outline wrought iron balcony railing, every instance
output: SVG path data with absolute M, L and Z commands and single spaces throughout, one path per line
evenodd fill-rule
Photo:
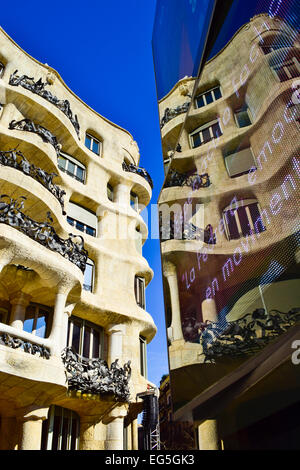
M 300 323 L 300 308 L 294 308 L 286 313 L 273 309 L 267 313 L 264 309 L 257 309 L 251 315 L 250 313 L 235 321 L 227 322 L 225 320 L 217 322 L 207 322 L 202 325 L 199 342 L 203 349 L 203 354 L 205 358 L 205 362 L 211 362 L 215 363 L 219 358 L 226 357 L 236 358 L 251 355 L 257 352 L 290 328 L 294 325 Z
M 146 179 L 146 180 L 149 184 L 151 188 L 152 190 L 153 188 L 153 182 L 151 177 L 147 171 L 143 168 L 137 166 L 131 163 L 127 164 L 126 162 L 123 162 L 122 167 L 124 171 L 131 172 L 139 175 Z
M 165 109 L 164 115 L 162 118 L 160 122 L 160 128 L 162 129 L 166 123 L 173 119 L 174 118 L 179 115 L 187 112 L 190 104 L 190 102 L 185 102 L 184 104 L 172 109 L 168 108 Z
M 42 138 L 44 142 L 49 143 L 53 146 L 58 156 L 60 155 L 61 145 L 57 141 L 56 137 L 48 130 L 42 126 L 33 122 L 29 119 L 25 118 L 25 119 L 18 121 L 14 121 L 16 120 L 11 121 L 9 125 L 9 129 L 14 130 L 14 129 L 24 131 L 35 133 Z
M 131 374 L 130 360 L 121 367 L 118 364 L 118 360 L 114 361 L 109 368 L 106 361 L 102 359 L 88 359 L 78 355 L 71 347 L 67 347 L 62 352 L 62 359 L 66 369 L 68 385 L 69 390 L 76 390 L 84 393 L 88 393 L 100 395 L 113 395 L 118 399 L 124 401 L 128 401 L 130 396 L 129 385 Z
M 42 245 L 53 251 L 58 253 L 62 256 L 70 261 L 78 267 L 84 273 L 88 256 L 88 252 L 84 248 L 84 242 L 81 236 L 70 234 L 68 239 L 63 239 L 57 235 L 56 230 L 47 222 L 41 223 L 32 219 L 21 211 L 22 208 L 23 210 L 25 197 L 23 196 L 15 200 L 6 195 L 0 195 L 0 222 L 15 228 L 28 236 Z M 54 222 L 49 211 L 46 218 L 51 222 Z M 75 242 L 75 240 L 80 239 L 80 242 Z M 5 198 L 9 200 L 5 203 Z
M 175 228 L 175 223 L 171 220 L 168 226 L 163 225 L 160 229 L 160 236 L 161 242 L 177 239 L 178 240 L 198 240 L 202 241 L 207 244 L 216 244 L 216 238 L 215 234 L 211 225 L 207 225 L 205 229 L 200 228 L 191 223 L 185 223 L 180 226 L 181 227 Z
M 26 75 L 17 76 L 18 69 L 10 76 L 9 84 L 13 86 L 19 86 L 19 85 L 35 94 L 39 95 L 45 99 L 49 102 L 53 104 L 65 114 L 68 118 L 72 124 L 79 138 L 80 127 L 78 120 L 77 115 L 73 116 L 70 106 L 69 100 L 60 100 L 49 91 L 45 89 L 47 83 L 42 82 L 41 77 L 38 81 L 34 81 L 34 77 L 29 77 Z
M 35 344 L 34 342 L 30 342 L 11 335 L 7 333 L 0 333 L 0 344 L 6 346 L 10 347 L 14 349 L 19 349 L 25 351 L 23 352 L 29 353 L 33 355 L 37 355 L 42 358 L 49 359 L 50 357 L 50 349 L 42 345 Z
M 54 195 L 59 202 L 62 208 L 63 213 L 65 216 L 64 207 L 64 199 L 65 191 L 60 188 L 60 187 L 53 183 L 53 178 L 59 175 L 55 173 L 48 173 L 40 168 L 35 166 L 34 164 L 30 164 L 21 151 L 17 151 L 16 149 L 5 151 L 0 151 L 0 164 L 6 166 L 14 168 L 33 178 L 45 187 L 49 191 Z
M 180 186 L 180 187 L 185 186 L 191 187 L 195 190 L 202 188 L 206 188 L 211 185 L 210 176 L 206 173 L 201 175 L 197 174 L 181 173 L 175 170 L 171 170 L 164 187 L 166 188 Z

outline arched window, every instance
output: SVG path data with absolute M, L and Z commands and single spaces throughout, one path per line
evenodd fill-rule
M 192 148 L 196 148 L 202 145 L 207 143 L 212 140 L 221 136 L 222 134 L 221 128 L 219 123 L 219 119 L 214 121 L 210 122 L 196 129 L 191 133 L 190 134 L 190 140 L 191 146 Z
M 49 410 L 48 419 L 43 421 L 42 430 L 42 435 L 41 450 L 78 450 L 79 446 L 80 418 L 74 411 L 54 405 L 52 405 Z

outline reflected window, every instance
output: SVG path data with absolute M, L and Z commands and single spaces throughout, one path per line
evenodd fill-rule
M 140 349 L 140 372 L 143 377 L 147 378 L 147 343 L 146 339 L 142 336 L 139 337 Z
M 58 166 L 60 170 L 66 173 L 70 176 L 83 183 L 85 182 L 86 169 L 84 165 L 79 162 L 72 157 L 66 154 L 61 152 L 58 158 Z
M 137 304 L 142 308 L 145 309 L 145 280 L 144 278 L 139 276 L 135 276 L 135 283 L 134 287 L 136 300 Z
M 237 125 L 240 128 L 246 127 L 252 124 L 252 122 L 250 116 L 250 111 L 247 105 L 246 105 L 243 107 L 235 111 L 235 117 Z
M 260 44 L 260 46 L 262 50 L 266 55 L 278 50 L 282 48 L 288 48 L 293 47 L 293 41 L 289 38 L 287 36 L 281 35 L 275 35 L 277 36 L 272 36 L 264 39 Z
M 225 164 L 228 174 L 231 178 L 238 177 L 243 175 L 249 173 L 250 170 L 253 171 L 256 169 L 256 165 L 252 151 L 250 147 L 245 149 L 236 151 L 225 156 Z
M 214 88 L 213 88 L 206 92 L 198 95 L 195 100 L 196 102 L 196 107 L 199 108 L 203 107 L 215 101 L 219 100 L 222 96 L 221 90 L 219 86 Z
M 79 446 L 79 440 L 80 418 L 74 411 L 57 406 L 52 405 L 49 410 L 48 420 L 43 421 L 42 430 L 42 435 L 41 450 L 78 450 Z
M 199 128 L 198 128 L 190 134 L 190 139 L 192 148 L 195 148 L 207 143 L 208 142 L 212 140 L 221 136 L 222 132 L 218 120 L 211 122 Z
M 23 326 L 23 330 L 39 337 L 44 338 L 48 335 L 49 311 L 50 310 L 45 307 L 33 304 L 28 306 L 26 310 L 24 323 Z
M 75 316 L 71 316 L 69 322 L 68 334 L 67 341 L 67 346 L 73 348 L 77 354 L 84 357 L 89 359 L 94 358 L 102 358 L 103 340 L 103 329 L 99 326 Z
M 84 273 L 84 281 L 83 286 L 84 290 L 90 291 L 91 292 L 93 291 L 94 283 L 94 276 L 95 266 L 93 262 L 93 261 L 88 258 L 86 265 L 86 267 Z
M 226 208 L 223 212 L 223 217 L 224 225 L 228 240 L 237 239 L 251 235 L 255 233 L 260 233 L 266 230 L 262 217 L 258 202 L 254 200 L 252 201 L 240 201 L 232 207 Z
M 293 58 L 280 64 L 273 65 L 272 67 L 278 78 L 281 82 L 296 78 L 300 76 L 300 64 L 297 58 L 293 56 Z
M 100 155 L 101 146 L 101 142 L 96 138 L 90 134 L 86 134 L 85 142 L 85 146 L 94 153 L 98 155 Z

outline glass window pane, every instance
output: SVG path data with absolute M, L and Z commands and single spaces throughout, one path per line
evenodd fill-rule
M 68 216 L 67 217 L 67 221 L 70 225 L 74 226 L 74 221 L 75 223 L 74 219 Z
M 203 142 L 206 143 L 210 141 L 211 139 L 210 130 L 211 129 L 207 128 L 203 130 L 202 133 Z
M 196 98 L 197 106 L 199 108 L 203 107 L 205 105 L 203 95 L 200 95 L 200 96 Z
M 32 332 L 34 319 L 32 318 L 28 319 L 27 318 L 24 322 L 23 326 L 23 330 L 29 333 L 31 333 Z
M 87 135 L 86 134 L 85 142 L 85 146 L 90 149 L 91 149 L 91 138 Z
M 213 90 L 215 98 L 215 100 L 217 100 L 221 98 L 222 96 L 220 87 L 217 88 Z
M 39 315 L 37 319 L 36 328 L 36 333 L 35 331 L 36 336 L 38 336 L 42 338 L 44 338 L 46 333 L 46 324 L 47 314 L 45 314 L 41 312 Z
M 77 177 L 80 181 L 84 181 L 84 171 L 81 167 L 77 167 L 76 175 Z
M 69 419 L 66 417 L 64 417 L 62 423 L 62 433 L 61 446 L 61 450 L 68 450 L 67 441 L 68 435 L 68 431 Z
M 79 345 L 80 347 L 80 324 L 75 322 L 73 322 L 73 330 L 72 345 L 76 352 L 76 353 L 80 354 Z
M 83 351 L 82 355 L 87 358 L 91 357 L 90 356 L 90 346 L 91 328 L 86 326 L 85 326 L 84 330 Z
M 86 227 L 86 231 L 85 229 L 86 234 L 93 236 L 97 235 L 96 234 L 95 229 L 91 227 L 87 226 Z
M 239 232 L 235 218 L 234 211 L 226 211 L 224 215 L 225 222 L 227 222 L 228 232 L 229 230 L 229 235 L 230 239 L 236 239 L 240 238 Z
M 99 154 L 99 142 L 97 140 L 93 140 L 93 144 L 92 151 L 97 154 Z
M 76 450 L 76 443 L 78 424 L 78 420 L 74 414 L 74 412 L 72 418 L 71 435 L 71 441 L 70 450 Z
M 200 134 L 198 132 L 196 135 L 195 133 L 192 137 L 193 144 L 193 148 L 199 147 L 201 144 Z
M 222 134 L 220 127 L 219 122 L 217 123 L 212 126 L 212 130 L 214 138 L 217 138 L 221 136 Z
M 56 415 L 54 417 L 53 429 L 53 433 L 52 446 L 51 450 L 60 450 L 58 447 L 58 443 L 60 431 L 61 417 Z
M 207 105 L 212 103 L 213 102 L 213 98 L 211 90 L 210 92 L 206 93 L 205 96 L 207 104 Z
M 95 358 L 99 358 L 100 356 L 100 332 L 94 329 L 93 330 L 93 346 L 92 357 Z
M 242 111 L 238 111 L 236 115 L 237 116 L 238 126 L 241 128 L 251 125 L 251 121 L 247 110 L 240 110 Z
M 243 236 L 250 235 L 251 233 L 251 229 L 249 221 L 246 210 L 246 207 L 239 207 L 237 210 L 239 220 Z
M 61 169 L 65 169 L 66 167 L 67 160 L 61 156 L 59 156 L 58 161 L 58 167 Z
M 80 231 L 84 232 L 85 227 L 84 224 L 78 221 L 76 221 L 76 228 Z
M 67 171 L 73 175 L 75 175 L 75 168 L 76 168 L 74 163 L 70 161 L 68 161 L 68 164 Z
M 89 264 L 86 264 L 86 268 L 84 274 L 84 284 L 85 288 L 88 288 L 88 290 L 91 290 L 92 286 L 93 274 L 93 266 Z

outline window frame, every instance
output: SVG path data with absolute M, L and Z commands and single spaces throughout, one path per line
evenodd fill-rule
M 147 340 L 141 335 L 139 335 L 139 343 L 140 363 L 140 372 L 141 376 L 147 379 L 148 374 L 147 361 Z
M 108 181 L 107 186 L 107 197 L 109 201 L 114 202 L 114 188 Z M 110 196 L 109 194 L 110 191 Z
M 271 65 L 271 68 L 275 76 L 280 83 L 297 78 L 299 76 L 300 78 L 300 63 L 297 57 L 295 56 L 294 56 L 289 59 L 278 65 Z M 298 75 L 295 77 L 293 77 L 288 68 L 291 64 L 292 65 L 298 70 Z M 281 80 L 279 75 L 277 71 L 281 70 L 283 69 L 286 76 L 289 76 L 285 80 Z
M 102 150 L 102 143 L 100 139 L 87 132 L 86 131 L 85 138 L 85 147 L 88 149 L 96 155 L 101 156 Z M 93 149 L 93 145 L 95 141 L 98 144 L 99 152 L 95 152 Z M 86 144 L 86 140 L 87 136 L 91 141 L 91 144 L 89 148 Z
M 261 218 L 263 212 L 259 203 L 256 199 L 248 199 L 244 200 L 241 200 L 231 206 L 226 207 L 222 212 L 222 218 L 226 236 L 228 241 L 241 239 L 245 237 L 250 234 L 243 235 L 243 229 L 242 224 L 238 213 L 238 209 L 245 207 L 245 212 L 247 216 L 249 227 L 254 235 L 257 233 L 255 229 L 255 224 L 259 218 L 254 221 L 252 218 L 250 211 L 249 206 L 256 204 L 259 213 Z M 235 221 L 238 231 L 238 237 L 232 237 L 226 214 L 228 212 L 234 212 L 233 216 L 234 216 Z M 264 225 L 264 230 L 260 231 L 259 233 L 266 231 L 266 227 Z
M 139 212 L 139 198 L 137 194 L 133 191 L 130 191 L 130 204 L 131 208 L 137 212 Z M 132 205 L 132 201 L 133 199 L 133 203 Z
M 135 278 L 134 289 L 136 301 L 137 305 L 141 308 L 145 310 L 146 308 L 146 304 L 145 285 L 145 278 L 141 276 L 136 275 Z
M 74 315 L 71 315 L 68 322 L 67 347 L 72 347 L 73 337 L 73 333 L 74 323 L 80 324 L 80 329 L 79 346 L 77 354 L 81 357 L 87 359 L 102 359 L 104 354 L 104 329 L 100 326 L 93 323 L 87 320 L 81 318 Z M 99 353 L 98 357 L 93 357 L 93 349 L 94 345 L 93 342 L 94 340 L 93 331 L 97 331 L 99 334 Z M 89 336 L 89 357 L 83 356 L 85 336 L 85 332 L 87 328 L 91 329 Z
M 53 315 L 53 311 L 50 307 L 35 303 L 30 303 L 27 307 L 25 311 L 25 315 L 23 325 L 23 331 L 24 331 L 37 337 L 42 338 L 47 338 L 49 335 L 50 323 L 51 319 L 51 315 Z M 42 310 L 46 313 L 45 324 L 45 332 L 44 336 L 39 336 L 36 334 L 37 328 L 37 322 L 39 317 L 39 313 L 41 309 Z M 30 319 L 33 318 L 33 322 L 31 331 L 28 331 L 24 329 L 25 323 L 25 321 Z M 34 316 L 29 318 L 26 318 L 28 310 L 31 308 L 35 309 L 34 310 Z
M 217 101 L 223 97 L 223 95 L 222 90 L 220 85 L 218 85 L 202 93 L 199 93 L 195 98 L 195 107 L 196 109 L 200 109 L 213 103 Z M 211 93 L 212 98 L 213 96 L 213 100 L 211 103 L 207 103 L 206 95 L 209 93 Z M 198 106 L 198 98 L 199 100 L 202 96 L 204 103 L 204 105 L 202 106 Z M 218 88 L 219 92 L 220 90 L 221 96 L 220 98 L 216 98 L 215 94 L 215 90 L 217 90 Z
M 74 227 L 81 232 L 86 234 L 95 238 L 97 236 L 96 231 L 96 229 L 74 218 L 67 215 L 67 222 L 73 227 Z M 84 230 L 80 230 L 77 226 L 76 223 L 80 223 L 83 226 Z M 87 232 L 87 228 L 92 230 L 93 232 L 93 236 L 92 234 Z M 70 220 L 72 220 L 75 224 L 70 223 Z
M 190 144 L 191 148 L 194 149 L 198 148 L 202 146 L 223 135 L 222 128 L 220 122 L 220 118 L 205 124 L 204 125 L 197 128 L 189 134 Z M 194 146 L 193 137 L 194 135 L 199 133 L 199 135 L 205 131 L 205 130 L 209 130 L 210 135 L 211 139 L 205 142 L 204 143 L 203 135 L 201 135 L 201 141 L 200 145 L 196 146 Z M 216 137 L 213 134 L 213 133 L 212 129 L 215 124 L 218 124 L 221 133 L 220 136 Z
M 246 104 L 240 108 L 235 110 L 234 113 L 234 115 L 237 127 L 241 129 L 248 127 L 253 124 L 253 119 L 252 114 L 247 104 Z M 248 116 L 250 122 L 251 123 L 245 126 L 240 126 L 238 120 L 238 116 L 237 118 L 238 113 L 243 113 L 241 112 L 245 113 L 246 112 Z
M 48 417 L 43 423 L 42 441 L 41 450 L 52 450 L 53 440 L 54 436 L 54 419 L 56 415 L 60 418 L 59 422 L 59 426 L 57 440 L 57 449 L 55 450 L 71 450 L 72 437 L 72 431 L 73 421 L 76 420 L 75 435 L 75 448 L 72 450 L 79 450 L 80 430 L 80 417 L 75 411 L 55 405 L 51 405 L 49 410 Z M 67 419 L 67 431 L 66 448 L 62 449 L 62 435 L 64 420 Z
M 87 267 L 87 265 L 92 266 L 92 279 L 91 286 L 86 285 L 88 284 L 83 283 L 83 289 L 88 292 L 90 292 L 92 293 L 94 289 L 95 279 L 95 263 L 89 258 L 88 257 L 86 264 Z M 87 287 L 91 287 L 89 289 L 85 288 Z M 84 274 L 85 276 L 85 271 Z
M 84 184 L 86 183 L 86 169 L 85 165 L 84 165 L 73 157 L 69 155 L 64 152 L 60 152 L 60 154 L 58 158 L 58 168 L 69 176 Z M 66 168 L 64 168 L 60 167 L 59 163 L 59 159 L 60 157 L 66 160 L 67 164 Z M 77 168 L 79 168 L 83 170 L 83 179 L 79 178 L 77 175 Z M 75 173 L 72 173 L 72 172 L 68 170 L 69 164 L 70 163 L 74 165 L 75 165 Z
M 249 172 L 253 167 L 257 168 L 257 165 L 254 153 L 251 146 L 249 146 L 225 155 L 224 158 L 224 162 L 227 174 L 230 179 L 232 179 L 237 178 L 246 174 L 249 174 Z M 250 168 L 241 173 L 236 174 L 232 175 L 229 172 L 228 166 L 226 160 L 228 158 L 234 156 L 232 155 L 237 155 L 245 151 L 249 150 L 252 157 L 252 160 Z M 238 158 L 242 158 L 240 157 L 235 157 Z

